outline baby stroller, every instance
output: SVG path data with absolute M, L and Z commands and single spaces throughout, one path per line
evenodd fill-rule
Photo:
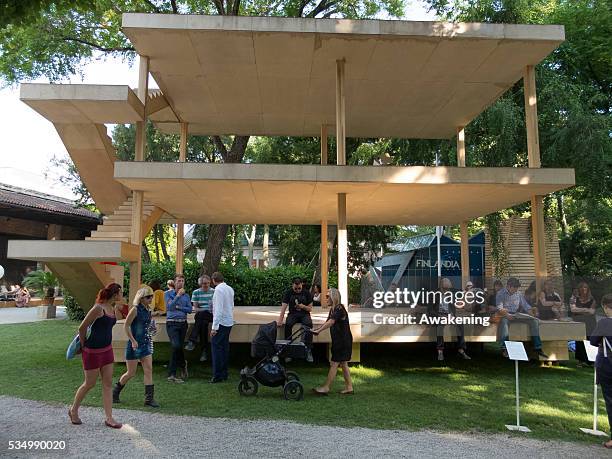
M 277 325 L 276 321 L 260 326 L 251 346 L 251 355 L 255 358 L 263 358 L 252 368 L 247 367 L 243 368 L 240 373 L 241 378 L 238 387 L 239 393 L 244 396 L 254 396 L 257 392 L 260 384 L 269 387 L 283 387 L 284 399 L 297 401 L 302 399 L 304 390 L 297 373 L 291 371 L 287 371 L 281 363 L 281 359 L 289 357 L 293 359 L 305 359 L 307 351 L 305 344 L 299 340 L 308 329 L 304 325 L 295 331 L 288 340 L 276 340 L 277 332 Z

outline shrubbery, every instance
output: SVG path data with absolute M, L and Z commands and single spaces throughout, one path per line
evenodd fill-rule
M 66 314 L 70 320 L 81 321 L 85 318 L 85 313 L 72 296 L 68 292 L 64 291 L 63 301 L 66 308 Z
M 290 266 L 280 266 L 264 270 L 252 269 L 247 266 L 233 266 L 222 262 L 219 269 L 223 274 L 226 281 L 235 290 L 235 305 L 240 306 L 263 306 L 280 305 L 283 293 L 291 284 L 291 279 L 297 276 L 302 277 L 308 284 L 312 278 L 314 269 L 296 265 Z M 145 284 L 158 279 L 164 288 L 166 280 L 173 278 L 175 273 L 175 261 L 165 261 L 158 263 L 142 264 L 142 279 Z M 200 274 L 201 264 L 186 258 L 184 265 L 184 271 L 186 283 L 186 290 L 191 291 L 197 288 L 197 280 Z M 349 287 L 351 302 L 359 302 L 359 281 L 355 279 L 350 279 Z M 337 276 L 336 272 L 331 272 L 329 282 L 330 286 L 337 286 Z M 126 274 L 124 285 L 129 285 L 129 269 L 125 269 Z

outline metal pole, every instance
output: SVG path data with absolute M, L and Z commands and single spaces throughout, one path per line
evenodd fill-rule
M 517 426 L 520 426 L 519 402 L 519 371 L 518 360 L 515 360 L 515 365 L 516 387 L 516 408 Z
M 437 251 L 437 263 L 438 285 L 439 285 L 442 273 L 441 256 L 441 248 L 440 243 L 442 230 L 442 226 L 436 226 Z M 436 152 L 435 163 L 438 167 L 440 163 L 440 158 L 439 151 Z
M 598 404 L 598 395 L 596 379 L 596 368 L 594 368 L 594 409 L 593 426 L 593 430 L 597 432 L 597 428 Z

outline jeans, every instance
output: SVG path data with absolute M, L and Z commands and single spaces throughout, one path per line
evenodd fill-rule
M 285 339 L 290 339 L 292 332 L 293 327 L 295 324 L 300 323 L 312 329 L 313 325 L 312 320 L 310 314 L 290 313 L 287 316 L 285 324 Z M 308 331 L 304 333 L 303 339 L 304 343 L 309 350 L 312 346 L 312 333 Z
M 185 361 L 183 349 L 187 328 L 187 321 L 182 322 L 168 321 L 166 325 L 167 334 L 169 338 L 172 350 L 172 351 L 168 367 L 168 376 L 176 376 L 177 368 L 185 369 Z
M 534 317 L 527 318 L 527 317 L 513 318 L 511 322 L 518 322 L 527 323 L 530 329 L 530 333 L 535 350 L 542 350 L 542 343 L 539 332 L 539 320 Z M 504 341 L 509 340 L 509 319 L 506 317 L 501 317 L 498 327 L 499 339 L 500 348 L 505 349 Z
M 195 323 L 191 331 L 190 335 L 189 340 L 195 344 L 199 341 L 202 345 L 202 350 L 207 350 L 209 339 L 208 341 L 209 334 L 208 325 L 212 322 L 213 318 L 212 314 L 208 311 L 200 311 L 195 314 Z
M 464 335 L 464 328 L 463 324 L 456 324 L 455 327 L 457 331 L 457 348 L 465 350 L 466 347 Z M 437 350 L 444 350 L 444 331 L 445 325 L 436 325 L 437 345 Z
M 612 373 L 606 368 L 597 368 L 597 382 L 600 384 L 604 399 L 609 422 L 609 425 L 612 426 Z M 611 433 L 611 439 L 612 437 L 612 431 Z
M 217 333 L 211 338 L 212 358 L 213 379 L 224 380 L 228 378 L 229 348 L 229 338 L 232 327 L 227 327 L 220 324 Z

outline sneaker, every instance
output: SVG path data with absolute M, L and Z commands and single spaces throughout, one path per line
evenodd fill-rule
M 460 355 L 462 359 L 467 360 L 471 360 L 471 358 L 465 351 L 463 352 L 459 352 L 459 356 Z
M 502 355 L 504 358 L 508 358 L 509 356 L 506 350 L 504 350 L 506 349 L 502 350 Z
M 173 381 L 173 382 L 177 384 L 181 384 L 185 382 L 182 378 L 176 377 L 175 377 Z
M 208 358 L 206 350 L 203 350 L 199 360 L 200 362 L 204 362 L 208 360 Z
M 309 348 L 307 351 L 306 361 L 309 363 L 313 363 L 314 359 L 313 358 L 312 352 Z
M 539 350 L 536 350 L 537 356 L 547 360 L 548 358 L 549 360 L 549 356 L 544 353 L 541 349 L 537 349 Z
M 191 341 L 190 341 L 185 345 L 184 349 L 187 351 L 193 351 L 195 348 L 195 344 Z
M 167 381 L 170 382 L 174 382 L 176 379 L 176 377 L 172 375 L 171 375 L 167 377 Z

